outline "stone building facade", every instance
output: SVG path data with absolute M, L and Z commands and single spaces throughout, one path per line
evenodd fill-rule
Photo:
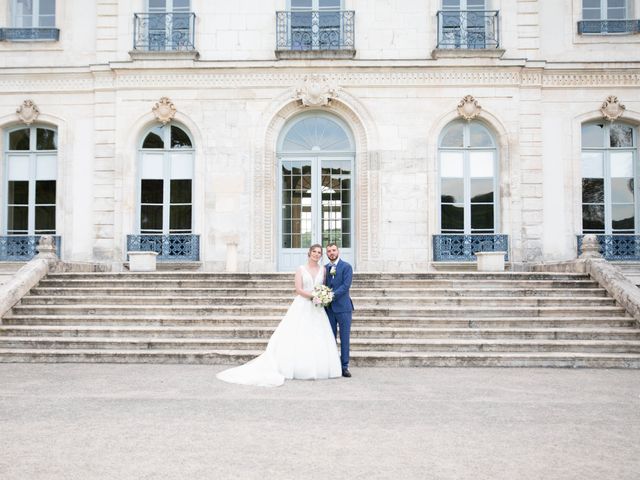
M 483 245 L 492 249 L 499 235 L 514 266 L 576 257 L 576 237 L 585 231 L 613 235 L 639 234 L 637 189 L 640 107 L 640 0 L 569 0 L 561 3 L 536 0 L 299 0 L 136 0 L 2 1 L 0 11 L 0 123 L 3 160 L 0 175 L 0 226 L 5 250 L 15 236 L 58 235 L 64 260 L 103 263 L 121 269 L 128 249 L 145 248 L 145 237 L 186 237 L 186 243 L 164 252 L 167 261 L 191 261 L 202 270 L 276 271 L 290 269 L 301 261 L 310 242 L 337 240 L 358 271 L 428 271 L 439 261 L 457 259 L 445 248 L 451 238 L 489 237 Z M 604 144 L 589 143 L 601 133 Z

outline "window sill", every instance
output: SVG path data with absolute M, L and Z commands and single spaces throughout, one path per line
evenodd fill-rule
M 433 59 L 444 58 L 500 58 L 504 55 L 505 51 L 504 49 L 498 49 L 494 48 L 490 49 L 469 49 L 437 48 L 432 51 L 431 55 Z
M 195 60 L 199 58 L 199 53 L 197 50 L 177 51 L 167 50 L 169 51 L 156 51 L 134 50 L 129 51 L 130 57 L 134 60 Z
M 277 59 L 351 59 L 355 57 L 356 51 L 355 49 L 330 49 L 326 50 L 276 50 L 275 53 Z

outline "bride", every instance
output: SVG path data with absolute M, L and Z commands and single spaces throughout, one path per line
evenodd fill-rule
M 285 379 L 322 379 L 340 377 L 342 372 L 337 347 L 326 312 L 322 306 L 315 306 L 311 300 L 313 288 L 324 283 L 325 269 L 318 263 L 322 257 L 322 247 L 316 244 L 311 246 L 308 252 L 308 262 L 297 269 L 295 276 L 295 290 L 297 295 L 283 318 L 271 337 L 264 353 L 243 365 L 220 372 L 216 378 L 227 382 L 247 385 L 266 386 L 281 386 Z

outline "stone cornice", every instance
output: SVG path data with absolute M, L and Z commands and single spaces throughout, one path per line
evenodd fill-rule
M 274 69 L 267 71 L 263 69 L 228 69 L 213 72 L 208 69 L 174 71 L 164 70 L 160 71 L 136 70 L 117 71 L 105 69 L 91 72 L 0 74 L 0 91 L 7 93 L 82 92 L 89 93 L 101 89 L 178 88 L 283 88 L 298 84 L 311 73 L 317 73 L 312 70 L 290 68 L 285 71 Z M 497 86 L 555 88 L 592 87 L 636 87 L 640 85 L 640 69 L 608 71 L 560 70 L 533 69 L 512 67 L 474 68 L 403 68 L 393 69 L 373 69 L 353 68 L 340 72 L 327 73 L 320 71 L 330 81 L 342 87 L 376 86 L 380 87 L 451 86 Z

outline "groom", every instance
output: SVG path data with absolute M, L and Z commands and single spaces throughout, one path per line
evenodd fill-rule
M 331 288 L 334 294 L 332 302 L 325 308 L 333 331 L 334 337 L 337 337 L 337 329 L 340 333 L 342 374 L 343 377 L 351 377 L 349 370 L 349 356 L 350 334 L 353 306 L 349 293 L 352 281 L 353 270 L 350 264 L 340 259 L 338 246 L 334 243 L 329 243 L 326 247 L 326 255 L 330 261 L 326 265 L 326 272 L 325 279 L 327 286 Z

